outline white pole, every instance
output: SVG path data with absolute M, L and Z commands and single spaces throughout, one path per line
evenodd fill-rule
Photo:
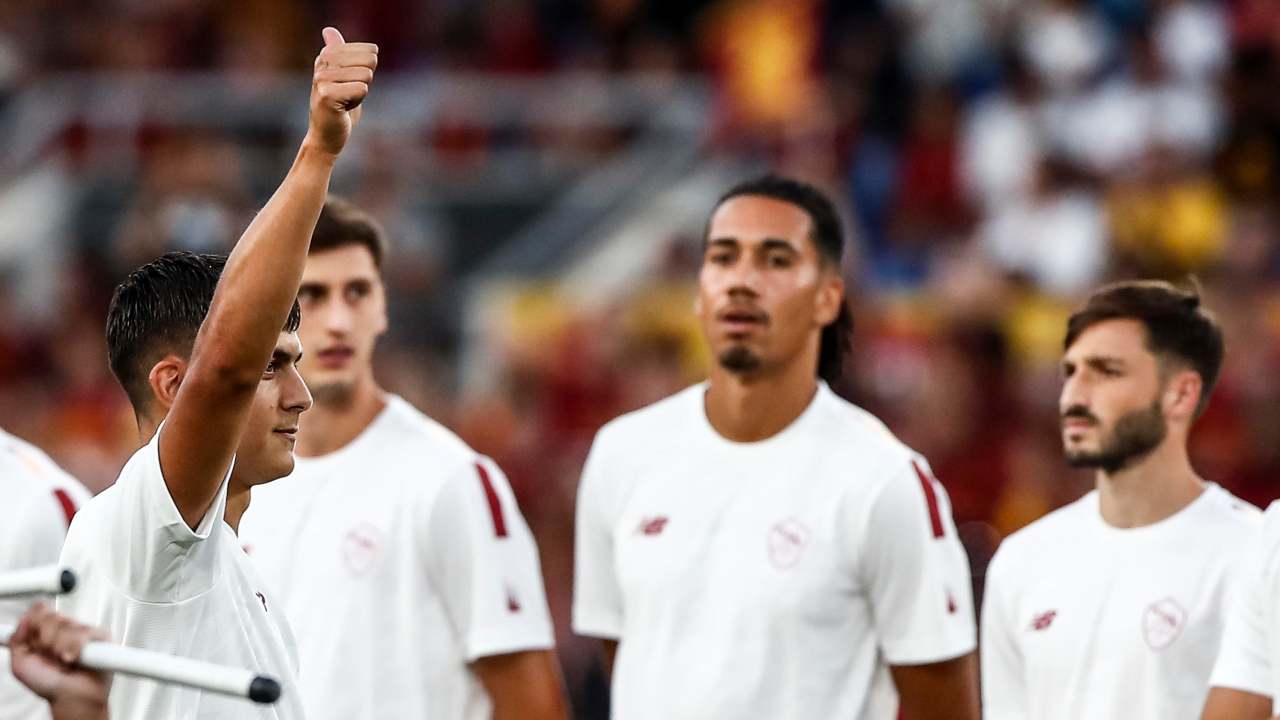
M 281 695 L 281 686 L 277 680 L 251 671 L 104 642 L 89 642 L 83 648 L 77 663 L 81 667 L 107 672 L 119 673 L 248 699 L 261 704 L 273 704 Z M 0 645 L 7 646 L 14 629 L 12 626 L 0 626 Z
M 0 573 L 0 599 L 5 599 L 36 595 L 57 595 L 69 592 L 75 587 L 76 577 L 72 571 L 60 565 L 51 565 Z

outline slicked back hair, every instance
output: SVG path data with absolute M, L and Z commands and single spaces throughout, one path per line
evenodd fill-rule
M 148 377 L 153 366 L 169 353 L 189 360 L 197 333 L 207 314 L 219 279 L 228 258 L 222 255 L 170 252 L 131 272 L 115 289 L 107 312 L 106 335 L 110 368 L 125 391 L 136 412 L 141 413 L 151 403 L 152 395 Z M 284 327 L 285 332 L 296 332 L 300 321 L 300 309 L 295 301 Z
M 1096 324 L 1112 319 L 1127 319 L 1139 321 L 1146 330 L 1146 347 L 1161 360 L 1170 360 L 1188 366 L 1202 378 L 1202 391 L 1196 411 L 1197 417 L 1203 412 L 1220 373 L 1224 352 L 1224 341 L 1221 329 L 1211 313 L 1202 306 L 1198 290 L 1183 290 L 1165 281 L 1142 280 L 1121 282 L 1101 287 L 1090 296 L 1083 307 L 1070 317 L 1063 350 L 1069 349 L 1084 331 Z
M 367 213 L 352 202 L 334 195 L 329 195 L 322 209 L 312 236 L 309 252 L 314 253 L 354 245 L 365 247 L 372 256 L 375 266 L 381 268 L 386 249 L 384 234 L 379 224 Z
M 797 180 L 773 175 L 767 175 L 738 184 L 724 194 L 715 205 L 716 210 L 730 199 L 742 196 L 759 196 L 775 199 L 797 206 L 808 214 L 813 229 L 810 238 L 823 261 L 832 265 L 839 271 L 842 265 L 845 241 L 842 223 L 833 205 L 823 192 L 811 185 Z M 819 349 L 818 376 L 833 384 L 842 374 L 845 355 L 850 351 L 853 329 L 853 318 L 846 299 L 842 297 L 839 313 L 836 319 L 822 330 Z M 709 225 L 703 241 L 708 241 Z

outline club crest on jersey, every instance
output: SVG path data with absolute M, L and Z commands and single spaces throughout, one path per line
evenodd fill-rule
M 1057 610 L 1050 610 L 1033 616 L 1032 621 L 1030 625 L 1030 629 L 1036 631 L 1042 631 L 1047 629 L 1051 626 L 1057 615 Z
M 1144 637 L 1148 645 L 1152 650 L 1159 651 L 1164 649 L 1173 643 L 1180 634 L 1186 623 L 1187 613 L 1177 601 L 1172 598 L 1165 598 L 1149 606 L 1144 612 L 1142 626 Z
M 809 543 L 810 537 L 810 530 L 796 519 L 792 518 L 774 524 L 769 530 L 767 540 L 768 556 L 774 567 L 780 570 L 786 570 L 795 566 L 801 559 Z
M 651 536 L 661 535 L 669 521 L 668 516 L 654 516 L 650 517 L 643 517 L 635 533 L 642 535 Z
M 341 554 L 347 568 L 355 575 L 364 575 L 375 567 L 381 554 L 384 544 L 382 532 L 370 523 L 361 523 L 347 532 L 343 540 L 341 548 Z

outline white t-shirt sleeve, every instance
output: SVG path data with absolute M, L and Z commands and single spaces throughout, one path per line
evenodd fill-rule
M 68 514 L 61 509 L 59 499 L 50 491 L 47 496 L 32 497 L 24 504 L 11 527 L 5 528 L 2 534 L 6 541 L 0 544 L 0 570 L 18 570 L 57 563 L 69 521 Z
M 587 459 L 579 486 L 576 506 L 575 539 L 575 572 L 572 620 L 574 631 L 580 635 L 613 639 L 621 639 L 623 624 L 623 603 L 615 572 L 612 518 L 607 493 L 612 486 L 605 472 L 599 435 Z
M 197 596 L 213 587 L 218 569 L 217 542 L 208 542 L 223 522 L 231 467 L 227 471 L 213 503 L 194 530 L 184 521 L 169 492 L 160 464 L 157 433 L 148 444 L 136 452 L 123 469 L 115 486 L 115 506 L 109 516 L 111 550 L 110 561 L 112 578 L 117 588 L 135 600 L 151 603 L 178 603 Z
M 30 454 L 24 447 L 0 448 L 0 480 L 18 483 L 17 499 L 5 496 L 4 482 L 0 482 L 0 496 L 7 502 L 17 503 L 0 515 L 0 570 L 17 570 L 56 563 L 72 517 L 90 496 L 85 488 L 58 468 L 46 456 Z
M 869 594 L 876 634 L 889 665 L 919 665 L 952 659 L 973 651 L 976 643 L 968 560 L 956 534 L 946 493 L 922 461 L 905 462 L 886 483 L 869 508 L 860 508 L 856 502 L 845 502 L 850 526 L 863 528 L 851 549 L 863 584 Z
M 1016 642 L 1019 628 L 1014 609 L 1010 607 L 1006 595 L 1008 589 L 1000 554 L 998 553 L 988 567 L 981 618 L 981 685 L 984 717 L 990 720 L 1028 720 L 1030 716 L 1021 652 Z
M 1277 536 L 1280 531 L 1280 504 L 1273 503 L 1265 513 L 1263 531 L 1254 541 L 1237 569 L 1238 577 L 1235 596 L 1228 609 L 1225 628 L 1218 656 L 1210 680 L 1210 686 L 1235 689 L 1270 697 L 1275 694 L 1273 664 L 1280 659 L 1270 657 L 1268 641 L 1278 629 L 1271 627 L 1271 609 L 1276 599 L 1271 592 L 1277 585 L 1276 578 L 1280 547 Z
M 427 553 L 430 571 L 463 646 L 467 661 L 499 654 L 554 647 L 554 641 L 536 544 L 515 500 L 507 479 L 494 463 L 484 458 L 456 473 L 443 486 L 433 501 L 427 527 Z

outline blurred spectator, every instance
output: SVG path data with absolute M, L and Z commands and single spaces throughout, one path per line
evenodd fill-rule
M 994 208 L 987 223 L 978 229 L 978 238 L 993 260 L 1010 273 L 1025 275 L 1047 291 L 1067 297 L 1083 293 L 1100 278 L 1107 261 L 1106 225 L 1102 209 L 1092 193 L 1072 178 L 1070 168 L 1060 161 L 1048 158 L 1035 169 L 1030 190 L 1025 197 L 1011 196 Z

